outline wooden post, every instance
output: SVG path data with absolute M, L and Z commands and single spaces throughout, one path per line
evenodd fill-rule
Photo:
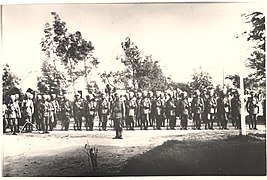
M 246 125 L 245 112 L 246 108 L 245 110 L 244 94 L 244 80 L 242 76 L 240 74 L 240 96 L 241 100 L 240 98 L 241 102 L 241 126 L 240 135 L 246 135 Z

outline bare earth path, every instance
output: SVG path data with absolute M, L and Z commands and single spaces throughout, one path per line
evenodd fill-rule
M 38 134 L 37 132 L 29 133 L 24 133 L 14 136 L 7 134 L 3 136 L 3 150 L 4 162 L 3 175 L 15 177 L 28 176 L 90 176 L 88 169 L 87 155 L 84 150 L 84 145 L 89 141 L 90 147 L 94 146 L 99 149 L 98 163 L 99 171 L 98 175 L 102 176 L 115 174 L 120 171 L 126 160 L 133 156 L 147 151 L 159 145 L 168 140 L 183 140 L 193 138 L 191 137 L 202 139 L 219 139 L 226 138 L 230 135 L 238 135 L 239 131 L 232 128 L 229 130 L 159 130 L 152 130 L 143 131 L 139 130 L 123 132 L 124 140 L 113 139 L 115 132 L 111 129 L 107 131 L 72 131 L 53 131 L 48 134 Z M 258 131 L 248 131 L 248 133 L 252 133 L 265 134 L 265 126 L 261 125 Z

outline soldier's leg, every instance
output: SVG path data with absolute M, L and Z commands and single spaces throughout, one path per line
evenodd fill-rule
M 89 124 L 89 117 L 87 115 L 85 118 L 85 126 L 86 130 L 88 130 Z
M 49 121 L 49 117 L 45 117 L 45 133 L 48 133 Z
M 255 113 L 253 116 L 254 125 L 253 129 L 256 130 L 257 130 L 257 115 Z
M 65 125 L 64 124 L 65 127 L 66 132 L 69 128 L 70 118 L 70 117 L 71 116 L 66 116 Z
M 12 118 L 12 134 L 15 135 L 16 135 L 16 129 L 17 127 L 16 118 Z
M 3 115 L 3 133 L 6 133 L 6 129 L 7 123 L 6 119 Z

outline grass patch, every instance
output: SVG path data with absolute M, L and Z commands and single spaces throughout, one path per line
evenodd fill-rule
M 184 141 L 171 140 L 164 143 L 160 146 L 140 155 L 135 156 L 127 161 L 127 164 L 124 166 L 119 175 L 136 176 L 140 175 L 143 176 L 150 175 L 148 176 L 159 175 L 266 175 L 266 150 L 265 141 L 248 136 L 233 136 L 226 139 L 199 141 L 197 138 Z

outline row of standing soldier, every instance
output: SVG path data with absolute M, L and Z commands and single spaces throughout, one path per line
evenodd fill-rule
M 236 128 L 240 128 L 240 118 L 241 104 L 239 95 L 237 91 L 233 93 L 234 97 L 230 99 L 226 93 L 221 93 L 220 97 L 216 97 L 214 91 L 209 91 L 201 95 L 198 89 L 192 101 L 188 100 L 187 93 L 183 92 L 178 96 L 172 92 L 163 93 L 158 91 L 154 96 L 152 92 L 145 91 L 136 93 L 130 92 L 126 96 L 120 98 L 116 92 L 111 98 L 106 98 L 103 94 L 98 101 L 92 94 L 86 96 L 86 100 L 82 98 L 80 94 L 76 94 L 73 104 L 64 96 L 60 104 L 56 98 L 55 94 L 49 95 L 38 95 L 34 99 L 32 94 L 27 93 L 23 101 L 19 101 L 19 95 L 11 95 L 10 100 L 5 107 L 4 116 L 9 121 L 4 121 L 4 127 L 9 124 L 14 135 L 18 130 L 18 120 L 24 118 L 26 122 L 36 123 L 38 129 L 43 131 L 43 133 L 47 133 L 55 127 L 60 116 L 62 124 L 62 129 L 69 130 L 70 117 L 74 116 L 74 130 L 81 130 L 83 118 L 85 119 L 85 126 L 86 130 L 93 130 L 95 116 L 99 115 L 99 129 L 106 130 L 107 126 L 108 116 L 113 120 L 116 131 L 116 138 L 121 138 L 122 127 L 125 123 L 126 129 L 134 130 L 134 127 L 139 127 L 146 130 L 150 125 L 154 129 L 159 129 L 166 126 L 170 129 L 176 128 L 176 118 L 178 117 L 181 121 L 181 129 L 187 129 L 188 123 L 188 119 L 192 117 L 196 129 L 200 129 L 202 120 L 205 125 L 205 129 L 213 129 L 213 122 L 217 119 L 218 124 L 220 129 L 227 129 L 227 123 L 231 113 L 232 121 Z M 246 108 L 249 114 L 249 128 L 256 129 L 256 116 L 259 111 L 259 100 L 252 91 L 251 96 L 246 102 Z M 27 125 L 25 131 L 31 131 L 33 126 Z

